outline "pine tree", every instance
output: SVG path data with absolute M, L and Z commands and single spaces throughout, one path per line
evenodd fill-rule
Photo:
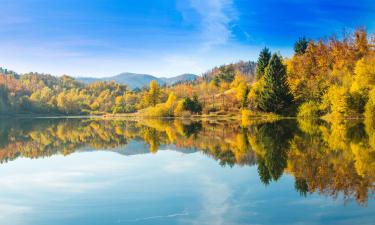
M 282 64 L 282 60 L 277 54 L 273 54 L 268 66 L 265 70 L 264 79 L 264 85 L 263 89 L 260 94 L 259 103 L 259 107 L 262 111 L 266 112 L 283 113 L 287 107 L 291 105 L 293 98 L 290 92 L 289 87 L 287 83 L 286 76 L 286 67 Z
M 256 79 L 258 80 L 264 75 L 265 69 L 269 63 L 269 61 L 271 57 L 271 53 L 268 48 L 264 47 L 260 53 L 257 63 L 256 75 Z
M 299 38 L 299 39 L 294 45 L 294 50 L 297 55 L 301 55 L 304 54 L 308 46 L 308 42 L 304 36 L 303 38 Z

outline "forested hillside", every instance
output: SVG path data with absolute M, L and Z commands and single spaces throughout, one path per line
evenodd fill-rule
M 0 113 L 5 114 L 17 113 L 62 114 L 68 115 L 122 113 L 131 113 L 138 112 L 138 115 L 160 117 L 202 115 L 242 115 L 246 117 L 274 114 L 289 116 L 312 117 L 326 116 L 331 117 L 364 117 L 373 118 L 375 109 L 375 34 L 368 35 L 364 29 L 359 29 L 352 33 L 344 35 L 340 38 L 333 36 L 327 39 L 311 40 L 304 38 L 298 39 L 294 46 L 295 54 L 289 58 L 283 58 L 279 53 L 271 53 L 266 47 L 261 51 L 257 63 L 251 62 L 240 62 L 216 67 L 194 80 L 163 86 L 152 79 L 148 88 L 138 89 L 132 89 L 125 85 L 113 82 L 99 81 L 88 84 L 83 84 L 68 76 L 56 77 L 49 75 L 33 73 L 19 75 L 11 71 L 1 69 L 0 80 Z
M 160 103 L 166 101 L 170 91 L 174 91 L 178 92 L 181 98 L 188 96 L 193 97 L 192 87 L 200 83 L 208 77 L 214 77 L 219 68 L 215 68 L 211 71 L 205 73 L 205 79 L 200 78 L 192 74 L 184 74 L 180 76 L 169 78 L 158 78 L 160 83 L 150 77 L 149 82 L 151 82 L 150 87 L 138 88 L 130 87 L 121 80 L 122 75 L 117 79 L 90 79 L 87 82 L 65 75 L 58 77 L 47 74 L 34 73 L 20 74 L 6 69 L 0 68 L 0 114 L 40 114 L 73 115 L 96 114 L 119 113 L 132 113 Z M 229 72 L 233 77 L 236 70 L 246 71 L 249 77 L 253 76 L 251 68 L 255 68 L 254 63 L 249 63 L 239 62 L 239 63 L 221 66 L 220 69 L 226 68 L 225 72 Z M 132 84 L 137 83 L 137 80 L 144 78 L 142 76 L 132 80 Z M 139 81 L 135 86 L 143 85 L 143 81 Z M 253 65 L 249 70 L 248 65 Z M 182 93 L 187 90 L 189 93 Z M 125 75 L 129 78 L 129 74 Z
M 294 47 L 295 54 L 289 58 L 283 58 L 279 53 L 271 53 L 266 47 L 260 52 L 255 76 L 249 75 L 243 69 L 232 65 L 222 66 L 214 69 L 203 75 L 202 79 L 192 84 L 186 84 L 164 89 L 169 95 L 168 101 L 149 108 L 143 111 L 145 115 L 155 116 L 159 115 L 186 116 L 193 114 L 236 115 L 241 114 L 245 117 L 269 115 L 276 115 L 307 117 L 319 117 L 324 116 L 328 118 L 349 117 L 356 118 L 365 117 L 374 119 L 375 107 L 375 35 L 368 35 L 364 29 L 359 29 L 352 33 L 345 34 L 340 38 L 333 36 L 327 39 L 311 40 L 304 38 L 297 40 Z M 249 65 L 244 68 L 254 68 Z

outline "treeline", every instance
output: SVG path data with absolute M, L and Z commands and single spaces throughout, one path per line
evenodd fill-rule
M 81 84 L 69 76 L 55 77 L 48 75 L 32 73 L 21 75 L 1 69 L 0 80 L 0 113 L 25 113 L 29 112 L 49 114 L 54 113 L 71 115 L 80 114 L 137 113 L 152 117 L 188 117 L 195 114 L 214 115 L 230 115 L 257 116 L 267 114 L 276 114 L 289 116 L 312 117 L 328 116 L 333 117 L 374 117 L 375 107 L 375 36 L 367 34 L 364 29 L 359 29 L 352 33 L 346 34 L 339 38 L 334 36 L 325 40 L 321 39 L 317 41 L 300 38 L 294 46 L 295 54 L 290 58 L 284 58 L 278 53 L 271 53 L 266 47 L 261 51 L 257 63 L 243 62 L 220 66 L 205 73 L 195 81 L 162 87 L 153 80 L 148 88 L 131 90 L 125 86 L 110 82 L 98 82 L 88 85 Z
M 25 75 L 0 74 L 0 113 L 4 114 L 19 113 L 57 114 L 73 114 L 104 113 L 112 113 L 121 101 L 127 91 L 127 86 L 116 84 L 113 82 L 99 82 L 88 85 L 84 85 L 78 82 L 71 77 L 67 76 L 57 77 L 49 75 L 35 73 L 23 74 Z M 122 111 L 128 110 L 133 112 L 136 110 L 129 108 L 121 108 Z
M 353 33 L 346 33 L 340 38 L 333 36 L 325 40 L 321 39 L 317 41 L 300 38 L 295 44 L 294 48 L 295 54 L 290 58 L 284 58 L 278 53 L 271 53 L 266 47 L 261 51 L 257 63 L 255 77 L 244 73 L 243 67 L 239 68 L 232 64 L 215 68 L 193 84 L 186 84 L 164 89 L 170 96 L 167 102 L 148 108 L 145 114 L 152 116 L 188 116 L 192 114 L 235 115 L 241 112 L 245 117 L 252 116 L 259 116 L 267 114 L 275 114 L 288 116 L 311 117 L 318 117 L 325 116 L 329 118 L 366 117 L 375 118 L 375 36 L 367 34 L 364 29 L 358 29 Z M 196 98 L 201 106 L 201 111 L 195 111 L 188 107 L 182 107 L 185 96 L 192 98 Z

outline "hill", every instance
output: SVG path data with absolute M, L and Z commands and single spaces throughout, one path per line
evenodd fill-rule
M 168 85 L 173 85 L 179 83 L 188 81 L 192 81 L 198 78 L 198 76 L 194 74 L 182 74 L 177 76 L 169 78 L 159 78 L 163 81 Z
M 161 85 L 171 85 L 182 82 L 195 80 L 198 76 L 193 74 L 184 74 L 169 78 L 159 78 L 155 76 L 147 74 L 141 74 L 133 73 L 125 72 L 127 73 L 123 73 L 110 77 L 101 78 L 85 77 L 77 77 L 76 80 L 87 84 L 92 83 L 96 81 L 113 81 L 119 84 L 124 84 L 128 86 L 133 89 L 136 88 L 140 88 L 145 87 L 149 85 L 150 81 L 154 80 L 156 81 Z

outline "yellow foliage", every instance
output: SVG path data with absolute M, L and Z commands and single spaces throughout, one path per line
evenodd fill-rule
M 329 112 L 334 116 L 344 116 L 349 115 L 350 111 L 349 104 L 349 90 L 346 88 L 341 86 L 333 85 L 328 90 L 326 94 L 322 97 L 323 101 L 321 107 Z
M 246 83 L 245 82 L 241 82 L 241 84 L 240 82 L 236 88 L 236 96 L 237 100 L 241 101 L 242 100 L 245 93 L 247 94 L 246 92 L 247 88 L 248 88 Z
M 174 111 L 174 115 L 177 116 L 182 116 L 183 110 L 184 112 L 183 100 L 179 100 L 181 101 L 178 101 L 177 105 Z
M 253 110 L 257 110 L 257 105 L 258 99 L 260 94 L 263 89 L 264 85 L 264 75 L 262 78 L 255 82 L 253 84 L 250 89 L 247 99 L 248 99 L 250 109 Z
M 319 104 L 316 102 L 312 101 L 308 101 L 299 106 L 298 110 L 297 117 L 314 118 L 319 117 Z
M 369 90 L 375 87 L 375 54 L 371 54 L 371 55 L 365 57 L 358 61 L 355 68 L 355 76 L 354 81 L 352 85 L 351 91 L 359 91 L 367 93 Z
M 242 83 L 247 83 L 246 80 L 245 75 L 243 75 L 240 71 L 236 71 L 235 73 L 235 77 L 230 86 L 231 88 L 235 88 L 239 86 Z
M 373 180 L 375 177 L 375 149 L 365 145 L 366 144 L 360 143 L 355 143 L 357 144 L 352 143 L 350 146 L 354 155 L 355 161 L 355 167 L 357 171 L 357 173 L 363 177 L 372 177 Z
M 375 125 L 375 88 L 369 92 L 369 96 L 368 101 L 365 107 L 365 113 L 364 113 L 367 123 L 370 124 Z

